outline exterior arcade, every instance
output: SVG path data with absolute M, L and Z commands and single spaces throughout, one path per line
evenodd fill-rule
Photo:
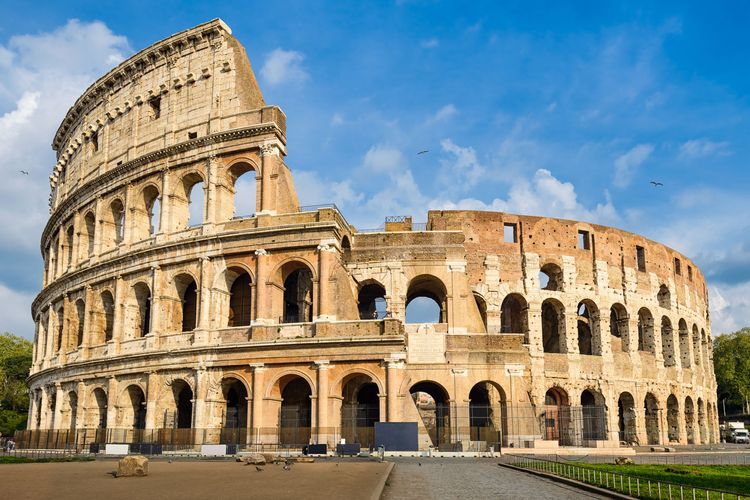
M 701 272 L 685 255 L 635 234 L 578 221 L 474 211 L 430 211 L 426 224 L 413 224 L 410 217 L 391 217 L 380 230 L 357 230 L 334 206 L 300 207 L 286 157 L 285 114 L 264 100 L 243 49 L 222 21 L 214 20 L 164 39 L 127 59 L 88 88 L 67 113 L 52 142 L 58 159 L 51 177 L 50 217 L 40 241 L 44 265 L 43 288 L 31 306 L 36 328 L 28 428 L 33 433 L 61 432 L 79 442 L 225 443 L 297 447 L 310 443 L 356 442 L 372 447 L 374 422 L 418 422 L 420 449 L 483 450 L 490 446 L 546 448 L 561 446 L 616 447 L 624 444 L 712 443 L 719 439 L 706 286 Z M 424 323 L 407 321 L 412 304 L 433 307 L 434 319 Z

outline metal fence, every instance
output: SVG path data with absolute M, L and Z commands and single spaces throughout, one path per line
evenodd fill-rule
M 527 456 L 509 456 L 504 459 L 508 464 L 574 480 L 638 498 L 649 499 L 703 499 L 710 500 L 719 499 L 724 500 L 749 498 L 738 493 L 644 478 L 633 475 L 604 471 L 582 464 L 575 464 Z

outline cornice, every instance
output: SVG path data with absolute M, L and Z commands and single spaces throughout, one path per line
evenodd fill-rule
M 217 18 L 208 22 L 175 34 L 156 43 L 142 50 L 125 60 L 96 81 L 80 96 L 69 110 L 56 132 L 51 146 L 56 152 L 64 144 L 65 138 L 71 127 L 83 113 L 84 108 L 99 95 L 103 95 L 109 92 L 121 82 L 131 80 L 138 75 L 142 74 L 160 60 L 167 57 L 188 44 L 201 39 L 206 39 L 210 41 L 223 33 L 231 36 L 231 29 L 221 19 Z
M 42 255 L 51 236 L 50 232 L 80 199 L 90 195 L 103 185 L 111 184 L 131 170 L 155 161 L 199 148 L 233 140 L 258 136 L 269 133 L 274 133 L 281 142 L 285 144 L 285 138 L 283 133 L 275 122 L 267 122 L 243 128 L 229 130 L 186 141 L 146 154 L 120 165 L 89 181 L 68 195 L 64 201 L 52 212 L 42 234 L 40 248 Z

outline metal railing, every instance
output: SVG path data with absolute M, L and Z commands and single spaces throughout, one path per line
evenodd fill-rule
M 505 459 L 506 463 L 518 467 L 537 471 L 570 479 L 631 496 L 636 498 L 649 499 L 689 499 L 724 500 L 750 498 L 738 493 L 645 478 L 627 474 L 605 471 L 579 464 L 566 463 L 534 457 L 510 455 Z

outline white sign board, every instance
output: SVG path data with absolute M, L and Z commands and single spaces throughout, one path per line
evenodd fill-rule
M 105 455 L 127 455 L 129 452 L 129 444 L 106 444 L 105 449 Z
M 410 364 L 422 364 L 445 363 L 445 353 L 446 345 L 445 334 L 436 332 L 434 327 L 429 324 L 423 324 L 415 331 L 408 332 L 408 349 L 407 362 Z

